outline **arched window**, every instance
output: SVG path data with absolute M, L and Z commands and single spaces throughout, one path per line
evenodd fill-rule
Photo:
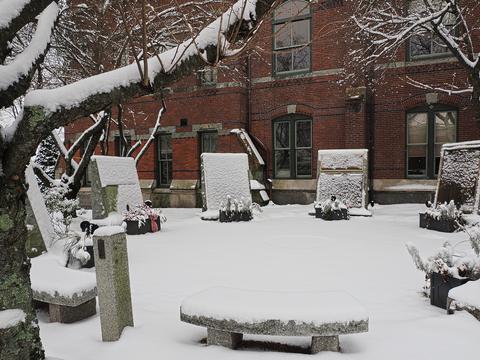
M 274 74 L 282 74 L 310 71 L 311 63 L 311 18 L 309 2 L 301 0 L 289 0 L 277 7 L 274 13 L 273 29 L 274 35 L 273 43 L 274 57 Z
M 413 109 L 407 113 L 407 177 L 420 178 L 435 178 L 438 174 L 441 150 L 443 143 L 457 142 L 457 120 L 458 114 L 455 108 L 438 105 L 429 107 Z
M 312 174 L 312 120 L 307 117 L 298 115 L 279 118 L 273 122 L 274 178 L 311 178 Z

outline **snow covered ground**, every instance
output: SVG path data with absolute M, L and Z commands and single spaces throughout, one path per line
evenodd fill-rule
M 444 310 L 429 305 L 428 300 L 419 294 L 423 281 L 423 274 L 415 269 L 404 244 L 408 241 L 415 242 L 425 257 L 446 240 L 456 241 L 466 237 L 462 234 L 445 234 L 418 228 L 418 214 L 424 205 L 396 205 L 392 206 L 375 206 L 373 218 L 353 218 L 349 221 L 328 222 L 306 215 L 312 206 L 270 206 L 251 223 L 223 223 L 202 221 L 198 216 L 199 209 L 164 209 L 168 219 L 161 233 L 129 237 L 128 246 L 135 327 L 126 329 L 118 342 L 102 343 L 99 315 L 75 324 L 48 323 L 45 314 L 40 314 L 41 334 L 48 357 L 67 360 L 174 359 L 194 360 L 263 359 L 298 359 L 313 356 L 324 359 L 406 360 L 411 359 L 476 359 L 480 353 L 480 323 L 464 311 L 447 316 Z M 346 291 L 363 303 L 370 315 L 370 329 L 369 333 L 340 336 L 342 353 L 321 353 L 314 355 L 273 352 L 250 348 L 235 351 L 213 346 L 207 347 L 199 341 L 206 336 L 206 329 L 179 322 L 179 307 L 183 299 L 191 294 L 213 286 L 289 291 Z M 277 338 L 246 336 L 247 340 L 279 341 L 294 345 L 309 346 L 309 338 Z

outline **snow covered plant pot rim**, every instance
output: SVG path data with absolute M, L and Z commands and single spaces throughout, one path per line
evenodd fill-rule
M 449 290 L 467 283 L 471 279 L 460 279 L 447 274 L 436 272 L 430 273 L 430 304 L 447 310 L 448 296 Z
M 320 203 L 315 204 L 314 209 L 315 207 L 315 214 L 316 218 L 321 218 L 328 221 L 335 220 L 349 220 L 350 216 L 349 217 L 349 212 L 347 206 L 343 202 L 339 200 L 333 195 L 330 199 Z
M 242 222 L 249 221 L 253 219 L 253 215 L 251 210 L 233 211 L 223 210 L 219 210 L 219 221 L 222 222 Z
M 428 209 L 423 213 L 419 213 L 419 224 L 421 228 L 425 228 L 442 232 L 453 232 L 457 230 L 462 226 L 465 225 L 462 212 L 456 208 L 455 202 L 452 200 L 448 203 L 439 204 L 436 208 L 433 208 L 431 203 L 427 202 Z

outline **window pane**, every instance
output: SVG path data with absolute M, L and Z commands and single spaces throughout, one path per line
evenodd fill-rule
M 412 114 L 408 114 L 407 118 L 408 134 L 408 144 L 426 144 L 428 140 L 428 113 L 413 113 Z
M 296 151 L 296 168 L 297 176 L 311 176 L 312 169 L 311 168 L 312 158 L 311 153 L 312 153 L 310 149 L 302 149 Z
M 435 143 L 440 144 L 452 142 L 456 141 L 456 111 L 448 111 L 446 112 L 439 112 L 435 113 Z
M 205 152 L 210 153 L 216 153 L 217 133 L 210 132 L 212 133 L 202 133 L 201 136 L 201 148 L 203 154 Z
M 275 153 L 275 176 L 279 178 L 287 178 L 291 177 L 290 164 L 290 151 L 288 150 L 276 150 Z
M 304 45 L 309 43 L 310 39 L 310 21 L 308 20 L 302 20 L 300 21 L 296 21 L 292 23 L 291 22 L 292 32 L 292 45 Z
M 311 47 L 307 46 L 295 51 L 294 49 L 293 54 L 293 70 L 300 70 L 309 69 L 310 67 L 310 48 Z
M 276 20 L 284 19 L 296 16 L 308 15 L 310 11 L 308 2 L 300 0 L 292 0 L 283 3 L 277 7 L 274 13 L 274 16 Z
M 307 120 L 303 120 L 305 121 L 298 121 L 295 123 L 296 127 L 296 147 L 299 148 L 311 148 L 311 121 Z
M 431 54 L 432 48 L 431 49 L 432 41 L 432 36 L 429 34 L 426 34 L 422 35 L 416 35 L 411 37 L 410 40 L 410 54 L 412 57 Z
M 274 134 L 275 138 L 274 143 L 275 149 L 289 149 L 290 147 L 290 123 L 288 122 L 276 122 L 274 125 Z
M 447 53 L 449 50 L 443 41 L 441 40 L 436 36 L 435 35 L 432 39 L 432 54 L 438 54 Z
M 427 164 L 427 146 L 423 145 L 417 145 L 413 146 L 408 146 L 408 175 L 421 176 L 426 176 L 427 174 L 426 168 Z
M 162 135 L 160 136 L 159 159 L 171 159 L 172 152 L 171 145 L 171 136 L 169 135 Z
M 275 54 L 276 62 L 276 73 L 290 71 L 292 70 L 292 53 L 291 51 L 287 51 L 285 52 L 279 52 Z
M 279 25 L 275 25 L 274 30 L 274 39 L 275 49 L 278 49 L 292 46 L 292 38 L 291 34 L 292 28 L 292 24 L 290 23 L 284 23 Z

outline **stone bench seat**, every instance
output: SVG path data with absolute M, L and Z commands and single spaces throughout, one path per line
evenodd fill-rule
M 35 301 L 48 304 L 50 322 L 71 323 L 91 316 L 96 313 L 96 297 L 97 293 L 95 272 L 70 269 L 62 266 L 56 256 L 47 253 L 35 258 L 31 260 L 32 265 L 30 273 L 33 298 Z
M 207 345 L 219 345 L 234 349 L 241 345 L 243 334 L 280 336 L 312 336 L 311 353 L 317 353 L 323 351 L 340 351 L 338 335 L 368 332 L 368 315 L 365 309 L 355 298 L 344 292 L 275 292 L 243 290 L 226 288 L 212 288 L 199 293 L 184 300 L 181 306 L 180 313 L 182 321 L 207 328 Z

